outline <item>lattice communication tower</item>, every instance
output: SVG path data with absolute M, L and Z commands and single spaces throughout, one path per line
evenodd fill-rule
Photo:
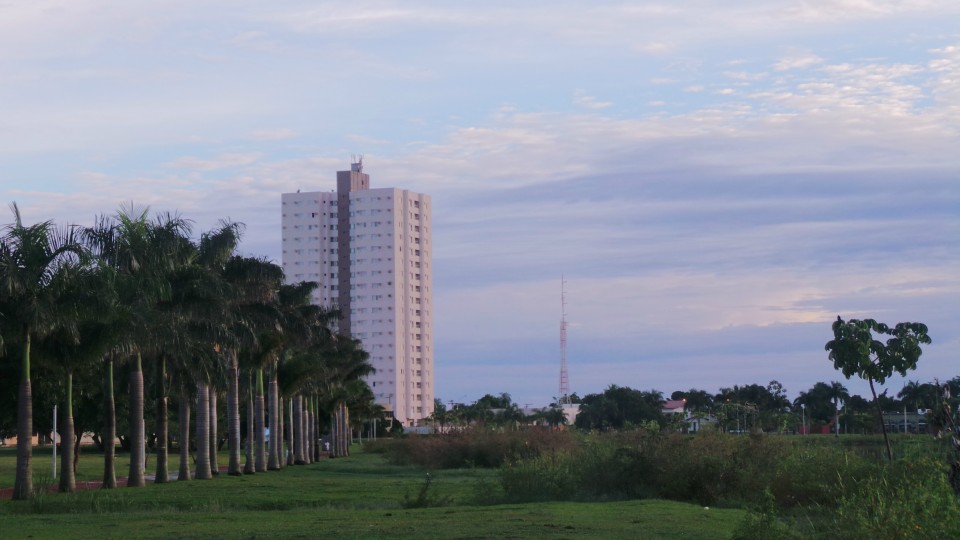
M 561 358 L 559 391 L 560 397 L 559 399 L 561 404 L 569 404 L 569 396 L 570 394 L 568 372 L 567 355 L 567 323 L 565 309 L 566 304 L 565 293 L 565 281 L 562 276 L 561 283 L 561 309 L 562 315 L 560 325 L 560 342 Z

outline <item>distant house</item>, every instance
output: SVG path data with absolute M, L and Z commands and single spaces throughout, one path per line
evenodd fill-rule
M 688 426 L 688 431 L 691 433 L 700 432 L 705 426 L 715 426 L 718 424 L 718 420 L 715 416 L 708 414 L 700 414 L 688 413 L 686 418 Z
M 663 415 L 679 415 L 684 419 L 686 426 L 681 430 L 692 433 L 699 431 L 708 425 L 714 425 L 718 422 L 716 417 L 708 414 L 698 413 L 686 410 L 686 400 L 664 400 L 661 405 L 661 411 Z
M 932 411 L 925 409 L 918 409 L 912 410 L 906 409 L 902 411 L 886 411 L 882 413 L 884 423 L 888 432 L 897 433 L 923 433 L 927 431 L 928 427 L 928 417 Z
M 685 415 L 686 400 L 667 400 L 662 403 L 661 410 L 662 414 L 676 414 Z

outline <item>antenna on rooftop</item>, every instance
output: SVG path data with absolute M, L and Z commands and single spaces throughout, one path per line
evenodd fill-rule
M 559 401 L 561 405 L 569 404 L 570 400 L 569 396 L 570 392 L 569 387 L 567 356 L 567 324 L 565 309 L 566 304 L 565 293 L 565 279 L 561 275 L 561 309 L 560 338 L 561 359 L 559 392 L 560 396 Z
M 363 155 L 361 154 L 357 155 L 355 154 L 351 156 L 351 171 L 362 173 L 363 171 Z

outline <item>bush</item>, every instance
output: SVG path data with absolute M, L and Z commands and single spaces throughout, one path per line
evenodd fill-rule
M 513 502 L 528 502 L 569 500 L 578 495 L 577 474 L 574 455 L 566 452 L 553 452 L 524 460 L 520 460 L 506 465 L 500 469 L 499 477 L 507 499 Z
M 391 463 L 400 465 L 413 464 L 428 468 L 444 469 L 468 467 L 480 467 L 495 468 L 516 460 L 533 458 L 543 453 L 576 448 L 576 440 L 571 433 L 537 429 L 509 432 L 500 432 L 477 428 L 449 434 L 421 436 L 406 436 L 400 439 L 377 441 L 373 451 L 385 453 Z
M 562 494 L 552 496 L 562 499 L 592 500 L 629 497 L 657 497 L 711 506 L 719 503 L 735 506 L 760 502 L 764 490 L 769 490 L 777 504 L 784 507 L 820 503 L 834 508 L 845 491 L 840 479 L 861 477 L 879 465 L 835 447 L 797 445 L 794 439 L 766 435 L 732 436 L 718 431 L 694 435 L 666 434 L 638 430 L 632 432 L 598 433 L 581 436 L 578 446 L 561 448 L 563 455 L 537 454 L 540 459 L 516 459 L 501 471 L 501 482 L 508 497 L 514 500 L 542 500 L 552 493 L 559 493 L 552 486 L 563 486 Z
M 740 522 L 732 535 L 730 540 L 785 540 L 802 538 L 800 534 L 778 518 L 776 501 L 770 490 L 764 490 L 761 502 L 754 507 Z
M 425 508 L 447 506 L 451 504 L 452 500 L 448 497 L 442 497 L 437 494 L 433 478 L 428 472 L 424 481 L 417 490 L 416 496 L 411 497 L 409 492 L 405 493 L 403 500 L 401 502 L 401 507 L 405 509 Z
M 867 441 L 826 438 L 804 438 L 763 435 L 733 436 L 718 431 L 687 435 L 644 430 L 603 433 L 556 432 L 544 430 L 497 432 L 478 429 L 459 433 L 378 441 L 376 451 L 383 451 L 392 462 L 438 468 L 472 466 L 501 467 L 497 478 L 499 486 L 485 485 L 477 497 L 486 504 L 500 501 L 593 500 L 654 497 L 697 503 L 706 506 L 755 506 L 738 531 L 738 538 L 787 538 L 795 536 L 777 515 L 777 508 L 806 507 L 808 514 L 806 529 L 829 538 L 960 538 L 960 508 L 936 459 L 922 458 L 890 464 L 871 458 L 860 450 Z M 430 493 L 427 483 L 421 496 L 408 502 L 416 505 Z
M 879 539 L 896 538 L 949 539 L 960 538 L 960 500 L 954 495 L 941 465 L 936 462 L 924 459 L 916 462 L 901 461 L 878 469 L 875 473 L 860 479 L 847 481 L 852 486 L 848 493 L 841 498 L 829 536 L 841 539 L 853 539 L 868 538 Z
M 849 485 L 842 479 L 862 477 L 870 474 L 880 466 L 881 462 L 863 457 L 860 453 L 833 447 L 793 444 L 791 449 L 782 458 L 770 483 L 770 488 L 780 506 L 797 506 L 814 504 L 835 507 Z

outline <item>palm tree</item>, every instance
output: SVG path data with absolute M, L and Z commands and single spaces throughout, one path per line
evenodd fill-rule
M 278 379 L 280 364 L 292 351 L 319 343 L 331 335 L 329 325 L 334 319 L 335 313 L 312 304 L 311 297 L 319 285 L 314 282 L 302 282 L 294 285 L 280 285 L 277 296 L 279 323 L 273 342 L 275 346 L 274 354 L 269 357 L 269 420 L 272 433 L 277 434 L 271 437 L 269 453 L 268 469 L 279 469 L 283 433 L 274 428 L 280 425 L 282 416 L 279 406 L 281 392 Z
M 552 429 L 559 429 L 559 427 L 568 423 L 564 410 L 560 407 L 552 407 L 544 411 L 544 419 Z
M 452 415 L 448 410 L 446 406 L 441 399 L 435 397 L 433 411 L 429 417 L 429 420 L 433 423 L 438 434 L 443 434 L 447 432 L 446 426 L 450 423 Z
M 231 343 L 225 343 L 225 353 L 227 360 L 227 424 L 229 459 L 228 474 L 235 475 L 241 474 L 240 461 L 240 430 L 239 383 L 240 361 L 238 349 L 252 350 L 259 347 L 259 336 L 266 332 L 269 327 L 276 326 L 278 314 L 274 307 L 277 289 L 283 277 L 282 269 L 278 265 L 256 258 L 233 256 L 224 266 L 223 277 L 228 287 L 227 292 L 226 319 L 229 329 L 227 333 Z
M 831 381 L 829 396 L 833 401 L 834 409 L 834 416 L 833 421 L 836 434 L 839 435 L 839 406 L 840 402 L 846 402 L 850 396 L 846 387 L 842 383 L 835 381 Z
M 19 209 L 15 203 L 11 205 L 15 219 L 14 223 L 6 226 L 0 239 L 0 301 L 7 316 L 4 323 L 16 326 L 7 330 L 7 341 L 16 341 L 21 355 L 21 371 L 17 402 L 17 463 L 13 499 L 28 499 L 32 493 L 32 451 L 33 419 L 30 370 L 32 340 L 68 323 L 56 309 L 56 297 L 53 285 L 64 268 L 77 264 L 84 252 L 73 228 L 57 229 L 50 220 L 30 226 L 24 225 Z
M 358 392 L 358 385 L 367 385 L 361 380 L 365 376 L 373 373 L 374 369 L 370 363 L 368 353 L 362 349 L 360 341 L 343 335 L 337 335 L 324 358 L 323 369 L 319 372 L 320 378 L 316 381 L 319 388 L 333 405 L 334 416 L 332 434 L 333 457 L 344 457 L 349 455 L 349 443 L 351 439 L 349 419 L 349 398 Z
M 901 399 L 905 404 L 909 404 L 915 409 L 934 409 L 939 401 L 938 390 L 938 386 L 930 383 L 920 383 L 917 381 L 908 381 L 898 393 L 897 398 Z
M 105 376 L 109 379 L 104 385 L 112 391 L 105 393 L 108 411 L 112 410 L 113 365 L 114 359 L 126 359 L 130 364 L 129 386 L 130 404 L 130 438 L 131 458 L 127 487 L 144 486 L 144 472 L 145 450 L 143 353 L 159 351 L 158 343 L 165 329 L 170 336 L 169 324 L 157 324 L 159 313 L 157 308 L 160 302 L 169 300 L 171 292 L 170 280 L 173 270 L 182 263 L 187 236 L 190 230 L 189 223 L 178 216 L 167 214 L 158 215 L 153 221 L 148 220 L 146 208 L 139 209 L 131 204 L 110 217 L 101 217 L 94 226 L 84 231 L 87 242 L 98 258 L 117 273 L 116 285 L 118 313 L 113 320 L 120 328 L 114 354 L 105 354 Z M 106 442 L 104 485 L 113 485 L 113 441 L 109 438 Z M 108 425 L 106 430 L 108 439 L 116 427 Z M 107 424 L 113 417 L 108 412 Z
M 179 302 L 172 311 L 188 325 L 190 346 L 183 350 L 179 363 L 180 369 L 191 373 L 198 382 L 196 411 L 197 479 L 210 479 L 217 470 L 216 456 L 218 447 L 216 421 L 218 393 L 217 382 L 226 382 L 230 386 L 230 369 L 224 360 L 229 361 L 231 356 L 223 350 L 226 346 L 233 345 L 232 328 L 229 309 L 231 296 L 224 274 L 239 241 L 242 224 L 223 221 L 217 229 L 203 234 L 198 244 L 191 246 L 191 253 L 176 283 L 174 300 Z
M 73 322 L 60 328 L 35 342 L 36 356 L 55 366 L 64 377 L 63 386 L 65 391 L 61 426 L 62 444 L 64 448 L 77 448 L 73 415 L 73 399 L 74 375 L 79 372 L 90 371 L 112 344 L 113 336 L 111 327 L 99 317 L 110 304 L 113 291 L 109 273 L 98 266 L 65 266 L 54 285 L 59 290 L 57 306 L 61 316 L 69 316 Z M 72 492 L 75 488 L 76 455 L 74 459 L 63 459 L 59 486 L 60 492 Z

